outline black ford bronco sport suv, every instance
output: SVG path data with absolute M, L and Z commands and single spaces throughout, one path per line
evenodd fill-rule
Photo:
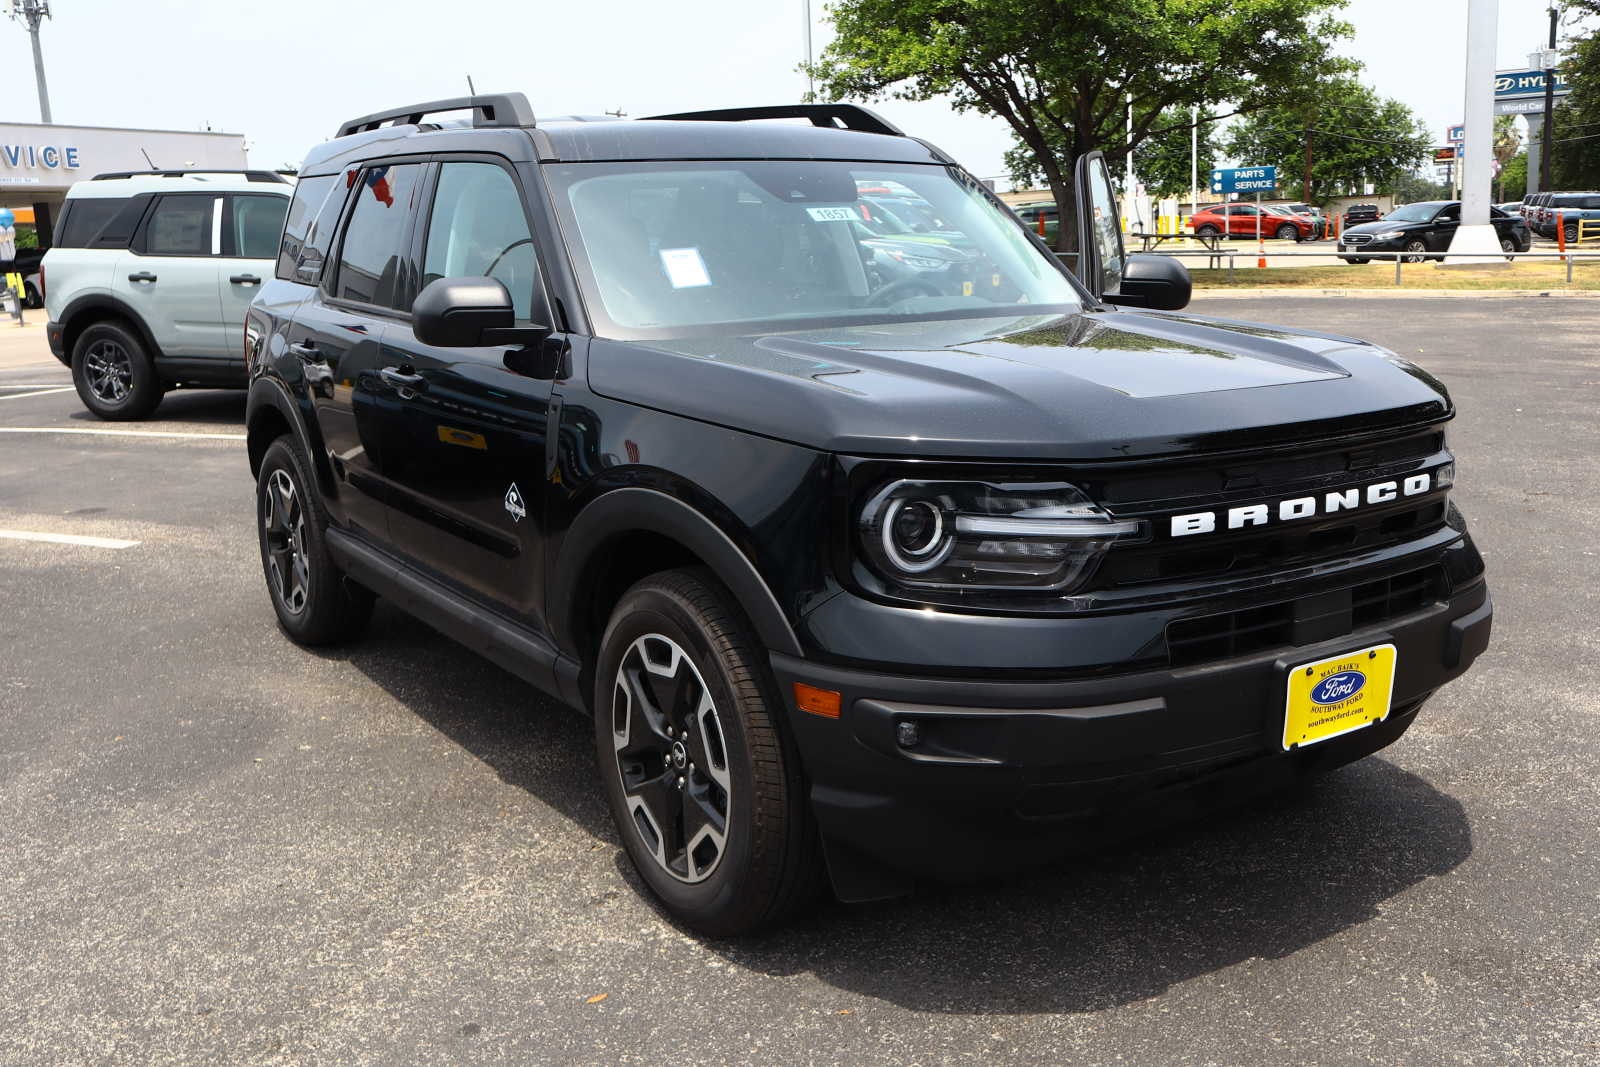
M 267 586 L 283 630 L 306 645 L 352 638 L 379 594 L 593 718 L 600 773 L 626 852 L 671 913 L 697 930 L 730 935 L 780 921 L 826 877 L 846 901 L 902 893 L 916 877 L 988 874 L 1051 856 L 1095 817 L 1237 781 L 1255 789 L 1349 762 L 1397 740 L 1428 697 L 1487 647 L 1492 613 L 1481 560 L 1451 499 L 1450 400 L 1437 380 L 1385 350 L 1348 338 L 1171 313 L 1188 302 L 1188 275 L 1170 260 L 1124 257 L 1112 187 L 1097 154 L 1080 162 L 1077 276 L 945 153 L 853 105 L 796 105 L 614 121 L 536 122 L 520 94 L 427 103 L 350 121 L 304 162 L 275 270 L 248 312 L 248 443 Z

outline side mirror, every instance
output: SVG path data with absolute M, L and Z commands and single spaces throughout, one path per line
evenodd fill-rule
M 1117 294 L 1123 277 L 1125 257 L 1120 219 L 1109 171 L 1100 152 L 1091 152 L 1079 157 L 1075 172 L 1075 188 L 1078 224 L 1078 277 L 1097 299 L 1106 299 Z
M 1109 303 L 1120 306 L 1160 310 L 1181 310 L 1189 304 L 1192 293 L 1192 279 L 1186 267 L 1171 256 L 1148 254 L 1136 254 L 1128 257 L 1119 292 L 1103 298 Z
M 439 278 L 426 286 L 412 303 L 412 331 L 421 343 L 438 347 L 480 347 L 527 344 L 540 340 L 549 333 L 549 328 L 537 325 L 517 327 L 512 299 L 503 282 L 490 277 Z

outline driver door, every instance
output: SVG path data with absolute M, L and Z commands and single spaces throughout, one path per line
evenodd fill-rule
M 553 382 L 523 374 L 516 347 L 450 348 L 424 344 L 406 322 L 392 325 L 384 334 L 380 376 L 389 401 L 384 405 L 385 473 L 390 488 L 390 543 L 399 554 L 453 586 L 534 626 L 541 625 L 545 440 Z M 478 157 L 439 161 L 431 191 L 419 216 L 413 254 L 420 265 L 418 291 L 440 277 L 492 277 L 507 285 L 519 325 L 550 321 L 538 274 L 538 258 L 518 179 L 508 167 Z

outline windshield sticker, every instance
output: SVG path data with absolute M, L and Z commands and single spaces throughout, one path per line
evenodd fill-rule
M 807 212 L 811 219 L 824 222 L 829 221 L 852 221 L 860 217 L 855 211 L 847 207 L 807 207 Z
M 697 248 L 682 248 L 678 249 L 662 249 L 659 253 L 661 262 L 674 289 L 708 286 L 712 284 L 705 264 Z

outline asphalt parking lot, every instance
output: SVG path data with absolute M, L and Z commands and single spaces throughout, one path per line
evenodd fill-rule
M 314 655 L 279 634 L 261 582 L 239 393 L 173 394 L 146 424 L 99 424 L 83 411 L 58 364 L 0 336 L 0 528 L 139 542 L 119 548 L 0 539 L 0 1063 L 575 1063 L 1590 1064 L 1600 1061 L 1600 503 L 1600 353 L 1594 300 L 1477 297 L 1203 298 L 1196 312 L 1312 326 L 1381 341 L 1445 379 L 1457 401 L 1458 498 L 1488 559 L 1497 612 L 1494 644 L 1472 672 L 1440 693 L 1400 743 L 1309 788 L 1200 823 L 1171 826 L 1008 884 L 930 890 L 910 899 L 862 907 L 825 906 L 787 930 L 741 943 L 708 942 L 673 927 L 645 899 L 618 845 L 597 787 L 586 722 L 385 606 L 363 642 Z

